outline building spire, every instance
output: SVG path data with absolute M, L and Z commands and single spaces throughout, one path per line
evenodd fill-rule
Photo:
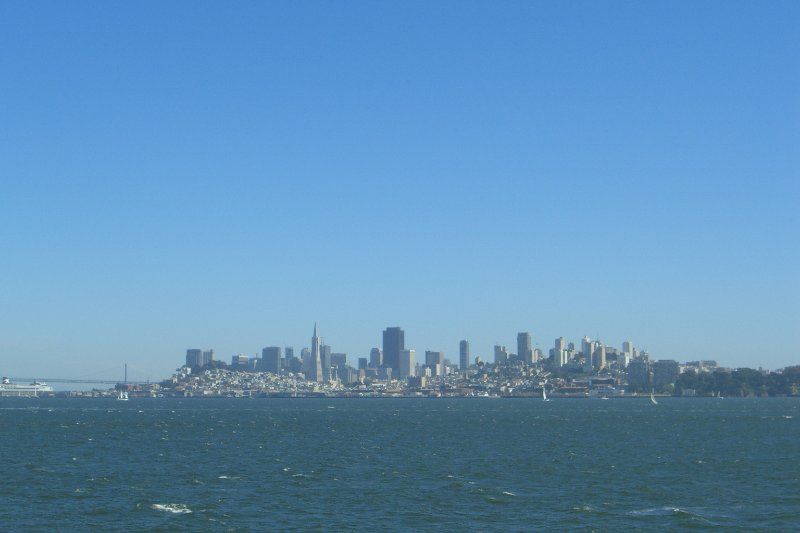
M 316 337 L 317 337 L 317 324 L 315 321 L 314 328 L 314 332 L 313 336 Z

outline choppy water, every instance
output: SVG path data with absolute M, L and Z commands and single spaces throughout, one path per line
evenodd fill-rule
M 504 531 L 608 529 L 763 529 L 792 531 L 800 529 L 800 399 L 661 399 L 656 407 L 645 398 L 619 400 L 443 399 L 134 399 L 128 402 L 92 399 L 0 399 L 0 461 L 0 531 L 42 530 L 219 531 L 353 530 Z

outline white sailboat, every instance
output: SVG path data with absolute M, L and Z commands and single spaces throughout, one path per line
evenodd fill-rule
M 127 401 L 129 400 L 128 393 L 127 391 L 121 390 L 118 393 L 117 400 L 120 401 Z
M 546 385 L 543 385 L 542 388 L 542 398 L 544 402 L 551 401 L 547 398 L 546 391 Z
M 658 403 L 655 398 L 654 393 L 654 389 L 652 392 L 651 390 L 650 400 L 652 404 L 657 405 Z

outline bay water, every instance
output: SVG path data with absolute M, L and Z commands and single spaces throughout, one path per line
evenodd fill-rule
M 644 398 L 607 400 L 579 399 L 430 398 L 138 399 L 122 402 L 111 399 L 43 398 L 0 398 L 0 461 L 0 531 L 433 531 L 636 530 L 800 530 L 800 398 L 661 398 L 657 406 Z

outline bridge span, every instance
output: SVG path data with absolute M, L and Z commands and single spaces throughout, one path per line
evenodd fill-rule
M 33 382 L 35 381 L 49 383 L 63 383 L 86 384 L 99 384 L 114 385 L 118 384 L 137 385 L 145 385 L 151 383 L 148 381 L 144 382 L 140 381 L 107 380 L 83 379 L 53 378 L 40 377 L 36 378 L 24 377 L 8 377 L 13 382 Z

